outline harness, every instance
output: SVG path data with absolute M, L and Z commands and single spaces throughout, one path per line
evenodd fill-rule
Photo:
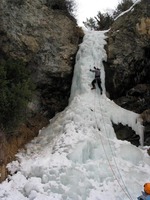
M 95 79 L 100 79 L 100 77 L 99 76 L 95 76 Z
M 150 195 L 148 195 L 144 192 L 141 193 L 143 194 L 136 199 L 141 200 L 150 200 Z
M 100 78 L 100 70 L 95 70 L 95 78 Z

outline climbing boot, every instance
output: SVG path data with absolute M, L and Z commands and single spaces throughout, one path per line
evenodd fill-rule
M 96 87 L 92 87 L 91 90 L 96 89 Z

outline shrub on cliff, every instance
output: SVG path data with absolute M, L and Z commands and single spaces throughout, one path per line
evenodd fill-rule
M 14 60 L 10 59 L 6 61 L 4 61 L 4 60 L 0 62 L 0 110 L 0 122 L 1 128 L 3 127 L 6 131 L 10 130 L 16 126 L 17 124 L 22 118 L 25 113 L 25 111 L 27 104 L 31 98 L 31 97 L 33 86 L 31 82 L 29 73 L 26 67 L 24 62 L 20 60 Z
M 114 19 L 116 17 L 123 12 L 127 10 L 133 5 L 133 1 L 131 0 L 122 0 L 121 3 L 119 3 L 116 9 L 113 13 Z
M 52 9 L 55 10 L 61 10 L 66 12 L 69 16 L 73 16 L 74 18 L 74 13 L 76 9 L 76 4 L 74 0 L 47 0 L 47 6 Z

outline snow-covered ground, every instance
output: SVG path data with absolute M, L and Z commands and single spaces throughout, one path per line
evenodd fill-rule
M 134 6 L 142 1 L 140 0 L 132 0 L 133 4 L 130 8 L 118 15 L 115 19 L 116 20 L 117 19 L 126 13 L 130 12 L 131 10 L 131 13 L 134 9 Z
M 105 92 L 105 75 L 102 61 L 107 59 L 104 47 L 106 37 L 103 32 L 96 32 L 87 32 L 77 54 L 69 106 L 62 112 L 57 114 L 50 122 L 49 126 L 41 130 L 38 137 L 36 138 L 27 145 L 25 150 L 20 151 L 17 156 L 18 160 L 9 164 L 8 167 L 12 174 L 9 179 L 0 184 L 0 200 L 126 200 L 130 199 L 135 200 L 140 194 L 144 183 L 150 181 L 150 158 L 146 152 L 146 148 L 136 147 L 126 141 L 117 140 L 112 126 L 112 122 L 117 123 L 127 124 L 139 134 L 142 142 L 143 127 L 140 123 L 138 114 L 125 110 L 106 97 Z M 103 92 L 101 96 L 99 89 L 91 90 L 91 82 L 95 75 L 88 70 L 94 66 L 101 68 L 101 76 Z

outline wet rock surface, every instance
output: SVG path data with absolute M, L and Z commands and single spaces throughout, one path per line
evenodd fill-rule
M 107 52 L 108 58 L 107 62 L 104 62 L 106 75 L 106 89 L 109 94 L 110 98 L 114 100 L 117 104 L 124 108 L 135 112 L 141 114 L 146 110 L 150 108 L 150 45 L 150 4 L 148 0 L 144 0 L 134 6 L 134 8 L 124 14 L 117 19 L 116 19 L 108 33 L 107 44 L 106 48 Z M 144 134 L 146 135 L 144 145 L 150 145 L 149 134 L 146 133 L 149 126 L 149 122 L 145 122 L 144 118 L 143 124 L 145 128 Z
M 78 44 L 82 41 L 83 33 L 77 26 L 76 20 L 72 17 L 63 5 L 59 4 L 59 1 L 47 0 L 1 0 L 0 5 L 0 61 L 11 58 L 16 60 L 21 59 L 25 63 L 31 74 L 31 77 L 35 87 L 32 100 L 29 104 L 26 112 L 27 118 L 18 128 L 9 138 L 4 136 L 2 141 L 4 141 L 0 147 L 1 152 L 0 159 L 0 170 L 1 176 L 0 181 L 4 180 L 7 175 L 7 171 L 6 167 L 7 163 L 15 159 L 15 155 L 19 149 L 36 136 L 41 128 L 45 126 L 49 123 L 49 119 L 53 117 L 57 113 L 63 110 L 68 104 L 68 99 L 70 95 L 70 90 L 72 82 L 73 71 L 75 56 L 78 49 Z M 5 160 L 3 158 L 5 154 Z

